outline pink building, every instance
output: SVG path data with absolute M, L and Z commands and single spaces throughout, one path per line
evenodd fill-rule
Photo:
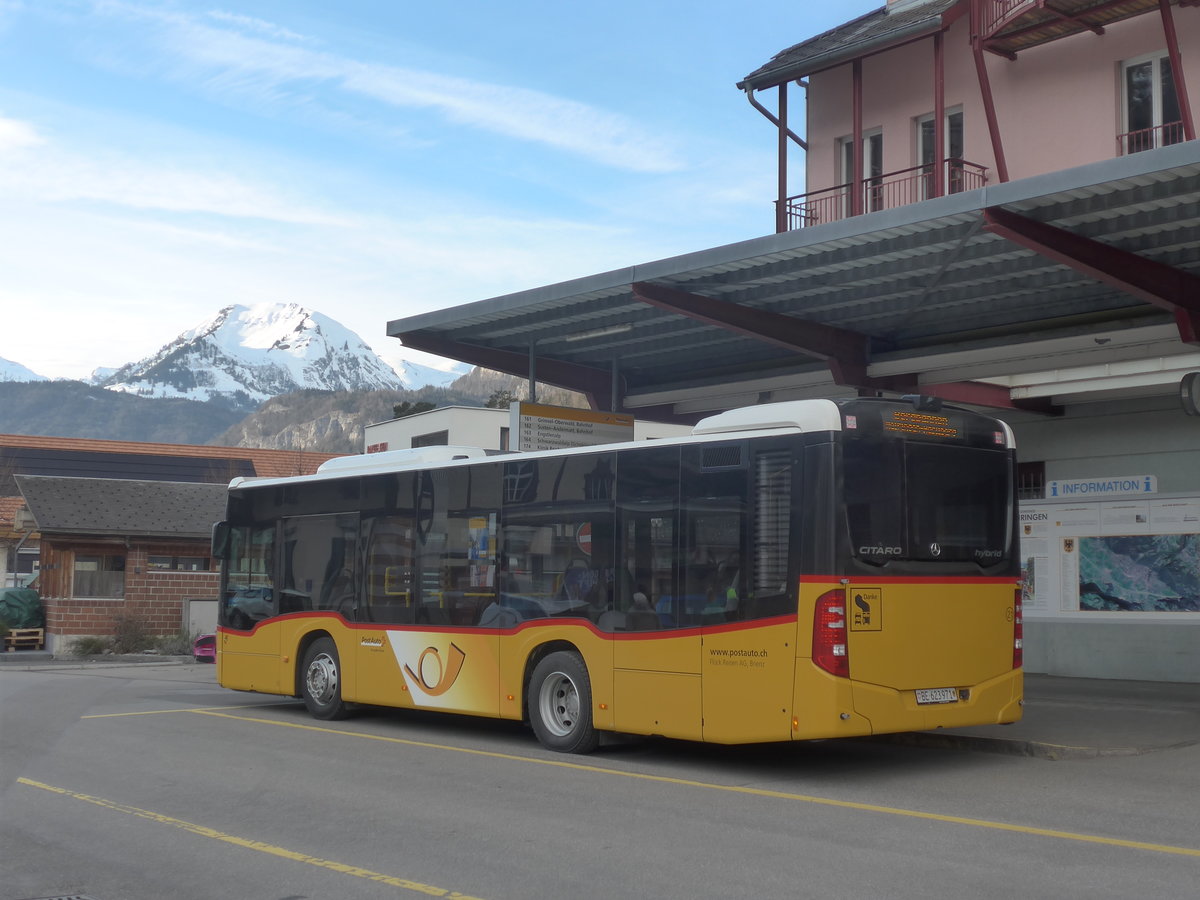
M 761 108 L 779 127 L 780 163 L 777 231 L 823 223 L 995 183 L 1020 179 L 1195 139 L 1194 97 L 1200 101 L 1200 4 L 1197 0 L 1061 0 L 1053 4 L 1032 0 L 889 0 L 887 6 L 782 51 L 740 84 L 757 105 L 756 93 L 770 91 L 777 114 Z M 805 190 L 797 195 L 791 187 L 798 179 L 795 148 L 807 150 L 803 167 Z M 805 122 L 787 117 L 801 90 L 807 94 Z

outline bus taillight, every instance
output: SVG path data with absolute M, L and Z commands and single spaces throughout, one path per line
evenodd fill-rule
M 847 652 L 845 594 L 844 589 L 835 589 L 822 594 L 816 601 L 813 625 L 812 660 L 818 667 L 838 677 L 849 677 L 849 662 Z
M 1018 586 L 1014 600 L 1013 661 L 1012 666 L 1014 670 L 1023 666 L 1023 616 L 1022 589 Z

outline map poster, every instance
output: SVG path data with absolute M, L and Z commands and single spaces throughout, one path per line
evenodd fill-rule
M 1185 612 L 1200 611 L 1200 535 L 1194 534 L 1137 535 L 1082 537 L 1075 539 L 1078 560 L 1079 606 L 1080 611 Z

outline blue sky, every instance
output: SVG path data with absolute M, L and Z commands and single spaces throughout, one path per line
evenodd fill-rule
M 299 302 L 341 321 L 392 361 L 407 354 L 385 334 L 387 320 L 767 234 L 773 229 L 774 133 L 734 84 L 781 49 L 882 5 L 882 0 L 815 4 L 766 0 L 744 8 L 717 2 L 409 2 L 405 0 L 238 0 L 222 3 L 140 0 L 0 0 L 0 302 L 5 312 L 0 354 L 48 377 L 74 377 L 141 358 L 230 303 Z

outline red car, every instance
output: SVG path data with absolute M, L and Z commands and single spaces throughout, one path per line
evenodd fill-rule
M 216 655 L 216 638 L 215 634 L 202 634 L 195 639 L 193 646 L 193 654 L 195 661 L 215 663 Z

